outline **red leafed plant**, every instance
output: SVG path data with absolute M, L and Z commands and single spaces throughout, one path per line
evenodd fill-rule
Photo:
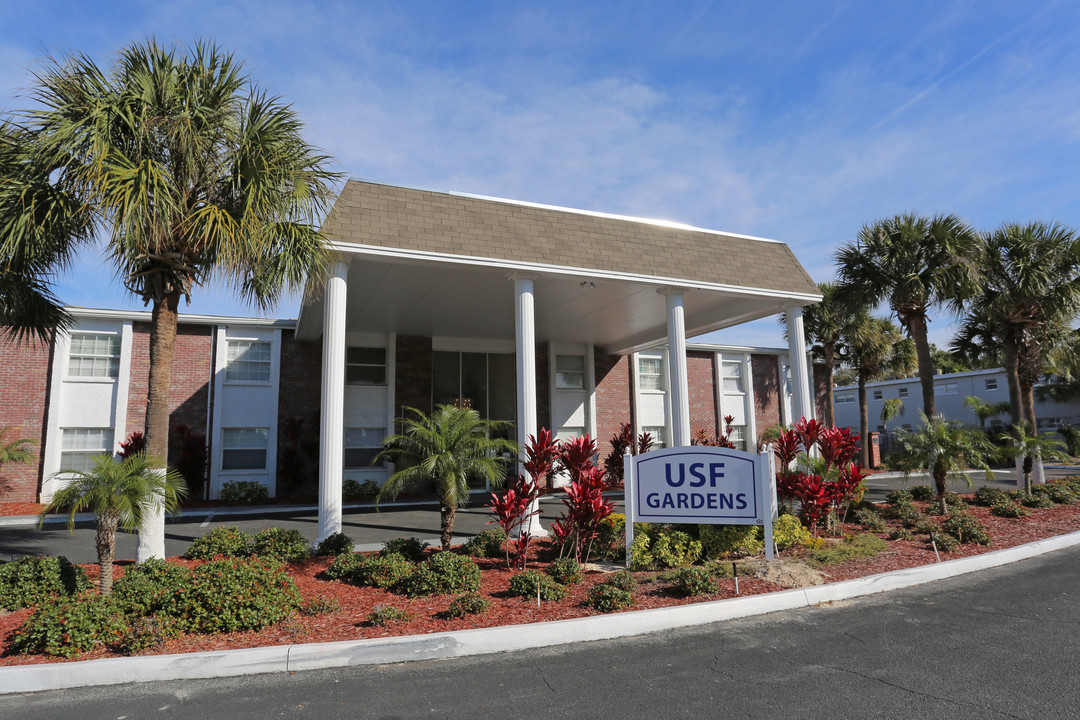
M 540 488 L 542 481 L 548 489 L 552 489 L 553 471 L 558 457 L 559 445 L 553 438 L 551 431 L 546 428 L 541 428 L 535 437 L 530 434 L 524 449 L 525 461 L 523 465 L 524 470 L 529 474 L 535 484 Z
M 804 448 L 808 454 L 817 442 L 825 428 L 813 418 L 807 420 L 804 416 L 793 428 Z
M 822 457 L 828 468 L 845 466 L 853 460 L 858 448 L 859 435 L 853 435 L 848 428 L 831 427 L 823 431 L 818 439 L 818 446 Z
M 142 432 L 134 431 L 129 434 L 128 438 L 120 443 L 120 450 L 117 454 L 122 458 L 128 458 L 146 451 L 146 437 Z
M 774 447 L 780 467 L 777 477 L 777 493 L 780 498 L 798 502 L 800 516 L 806 526 L 815 532 L 822 519 L 827 518 L 829 527 L 836 527 L 839 508 L 861 498 L 861 482 L 866 477 L 860 466 L 852 463 L 859 438 L 844 427 L 826 429 L 815 421 L 803 418 L 793 429 L 783 432 Z M 821 458 L 812 458 L 809 453 L 816 446 Z M 798 470 L 790 471 L 790 464 L 798 459 Z M 798 454 L 800 444 L 807 450 L 805 454 Z
M 591 464 L 582 470 L 566 489 L 566 497 L 563 501 L 567 509 L 565 514 L 559 518 L 560 532 L 565 533 L 560 552 L 560 556 L 564 554 L 569 546 L 578 562 L 583 563 L 588 562 L 593 542 L 598 532 L 600 524 L 614 512 L 615 504 L 603 497 L 604 481 L 604 469 Z
M 590 468 L 595 466 L 594 460 L 597 450 L 595 441 L 587 433 L 584 436 L 565 440 L 558 444 L 557 455 L 557 461 L 560 468 L 568 473 L 571 481 L 578 479 Z
M 531 504 L 539 495 L 535 482 L 519 474 L 514 483 L 500 495 L 492 493 L 490 501 L 486 505 L 496 514 L 496 519 L 488 522 L 497 522 L 509 538 L 517 532 L 517 536 L 513 541 L 515 549 L 515 557 L 512 565 L 509 550 L 510 541 L 507 543 L 506 554 L 507 566 L 511 568 L 519 564 L 523 570 L 530 535 L 523 529 L 528 519 L 540 511 L 530 511 Z
M 699 429 L 695 436 L 691 438 L 691 445 L 709 446 L 736 449 L 736 445 L 731 439 L 735 418 L 731 415 L 727 415 L 723 418 L 725 425 L 723 433 L 714 437 L 710 437 L 708 433 L 703 429 Z
M 612 449 L 604 461 L 604 465 L 608 485 L 615 486 L 624 482 L 623 458 L 628 448 L 632 456 L 642 454 L 649 451 L 653 447 L 655 440 L 649 432 L 643 432 L 635 442 L 633 425 L 629 423 L 622 423 L 619 432 L 612 436 L 610 443 Z
M 786 430 L 781 433 L 774 446 L 774 451 L 779 469 L 780 473 L 787 472 L 791 465 L 797 458 L 799 451 L 800 442 L 797 433 L 793 430 Z

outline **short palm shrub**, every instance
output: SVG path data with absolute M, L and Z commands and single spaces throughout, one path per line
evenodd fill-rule
M 482 614 L 489 609 L 491 602 L 489 599 L 475 592 L 467 592 L 458 596 L 451 601 L 447 612 L 449 616 L 457 618 Z
M 214 529 L 202 536 L 195 539 L 183 554 L 185 558 L 195 560 L 210 560 L 216 557 L 248 557 L 251 553 L 251 535 L 233 526 L 223 526 Z
M 398 590 L 411 597 L 439 594 L 459 593 L 480 590 L 482 574 L 474 559 L 447 551 L 439 551 L 417 566 L 414 572 L 398 584 Z
M 507 539 L 506 532 L 500 527 L 493 527 L 482 530 L 467 541 L 463 547 L 464 552 L 471 556 L 491 558 L 500 558 L 504 556 L 504 545 Z
M 693 566 L 680 568 L 675 570 L 671 579 L 673 589 L 677 594 L 686 597 L 705 595 L 715 593 L 719 588 L 715 580 L 704 567 Z
M 545 572 L 556 582 L 562 585 L 569 585 L 579 583 L 583 580 L 583 573 L 580 565 L 574 558 L 560 558 L 553 561 L 545 568 Z
M 58 557 L 29 557 L 0 564 L 0 607 L 12 611 L 38 604 L 49 599 L 74 596 L 88 588 L 89 584 L 85 571 L 80 567 L 71 563 L 64 556 Z
M 348 553 L 352 553 L 354 546 L 353 541 L 345 534 L 341 532 L 336 532 L 329 535 L 316 545 L 314 554 L 318 556 L 339 556 Z
M 402 538 L 395 538 L 385 542 L 383 548 L 379 553 L 383 555 L 398 554 L 413 562 L 420 562 L 424 560 L 425 556 L 425 550 L 429 547 L 428 543 L 421 541 L 414 537 L 406 537 Z
M 527 570 L 516 574 L 509 580 L 509 594 L 529 599 L 534 599 L 538 598 L 543 601 L 557 601 L 563 599 L 566 595 L 566 589 L 549 576 L 538 571 L 532 570 Z
M 41 603 L 19 629 L 13 632 L 10 651 L 17 654 L 43 654 L 68 658 L 72 658 L 83 652 L 120 640 L 128 622 L 111 597 L 88 593 L 74 597 L 63 597 Z
M 212 633 L 258 630 L 286 619 L 300 606 L 301 596 L 291 578 L 284 572 L 281 563 L 263 558 L 244 559 L 225 558 L 206 563 L 193 569 L 178 610 L 178 621 L 184 629 L 191 632 Z
M 633 604 L 633 594 L 629 591 L 609 583 L 602 583 L 590 588 L 586 601 L 589 606 L 600 613 L 608 613 L 628 608 Z
M 926 485 L 915 485 L 910 488 L 909 494 L 911 498 L 916 501 L 929 501 L 935 499 L 935 491 L 930 487 Z
M 308 542 L 298 530 L 281 528 L 264 528 L 253 535 L 251 545 L 251 554 L 257 557 L 270 558 L 292 563 L 301 562 L 310 556 L 310 546 Z
M 1028 516 L 1028 511 L 1018 503 L 1010 499 L 1006 496 L 1001 499 L 990 506 L 990 513 L 996 516 L 1006 518 L 1016 518 Z
M 220 501 L 227 503 L 258 504 L 265 503 L 269 500 L 268 488 L 258 481 L 232 481 L 223 483 L 220 493 Z
M 371 611 L 366 618 L 366 622 L 372 626 L 383 627 L 393 624 L 407 622 L 412 619 L 411 613 L 406 610 L 389 605 L 378 606 Z
M 984 545 L 991 545 L 991 539 L 982 523 L 972 515 L 960 511 L 949 516 L 942 524 L 942 531 L 954 537 L 961 543 L 974 543 Z

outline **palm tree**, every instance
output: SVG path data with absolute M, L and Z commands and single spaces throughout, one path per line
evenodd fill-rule
M 992 418 L 996 417 L 1009 412 L 1011 407 L 1009 401 L 1004 401 L 996 403 L 990 403 L 976 396 L 969 396 L 965 398 L 965 403 L 974 413 L 979 421 L 981 430 L 985 430 L 986 422 Z
M 834 283 L 817 283 L 823 298 L 820 302 L 803 308 L 803 318 L 805 333 L 812 346 L 811 350 L 815 357 L 820 357 L 825 367 L 825 385 L 827 389 L 825 409 L 825 424 L 829 427 L 835 426 L 835 410 L 832 392 L 835 366 L 844 352 L 843 341 L 846 328 L 852 321 L 855 312 L 848 302 L 837 292 L 838 286 Z M 787 336 L 786 314 L 782 313 L 780 319 L 786 340 Z
M 949 472 L 959 472 L 971 484 L 971 479 L 966 471 L 970 468 L 977 467 L 984 469 L 989 480 L 991 472 L 985 458 L 995 450 L 982 432 L 971 429 L 959 422 L 948 420 L 940 415 L 929 417 L 921 413 L 922 426 L 915 430 L 899 430 L 895 439 L 895 448 L 889 454 L 889 464 L 907 473 L 916 470 L 929 470 L 934 481 L 942 515 L 949 513 L 945 500 Z
M 48 177 L 49 188 L 59 196 L 77 198 L 76 209 L 92 214 L 92 223 L 106 232 L 108 250 L 125 285 L 152 308 L 146 424 L 147 453 L 157 457 L 168 457 L 168 398 L 180 300 L 206 281 L 222 281 L 260 309 L 269 308 L 283 292 L 300 288 L 310 274 L 321 272 L 326 263 L 325 240 L 316 226 L 327 207 L 337 174 L 328 170 L 330 159 L 303 141 L 300 122 L 293 110 L 255 85 L 232 54 L 204 41 L 182 51 L 165 48 L 152 39 L 126 48 L 109 74 L 83 55 L 48 60 L 35 71 L 37 109 L 23 112 L 27 178 Z M 163 553 L 163 517 L 144 515 L 148 525 L 140 532 L 139 561 Z M 52 252 L 57 258 L 90 236 L 80 232 L 87 224 L 74 222 L 66 246 Z M 42 238 L 30 232 L 10 255 L 33 254 Z M 20 206 L 2 225 L 26 223 L 27 206 Z
M 187 492 L 182 478 L 177 472 L 139 453 L 118 461 L 112 454 L 103 454 L 94 458 L 92 470 L 86 471 L 59 471 L 64 475 L 74 475 L 70 482 L 53 496 L 52 500 L 41 510 L 41 523 L 46 514 L 68 512 L 68 529 L 73 529 L 76 514 L 85 511 L 94 512 L 96 528 L 96 546 L 100 568 L 100 589 L 102 594 L 109 594 L 112 587 L 116 532 L 119 527 L 127 532 L 137 529 L 146 513 L 154 511 L 153 506 L 159 503 L 164 511 L 174 511 Z
M 998 436 L 999 452 L 1010 458 L 1023 457 L 1022 468 L 1025 495 L 1031 496 L 1031 476 L 1036 460 L 1068 460 L 1069 456 L 1064 450 L 1064 443 L 1054 437 L 1037 437 L 1028 421 L 1011 426 L 1010 431 L 1002 433 Z
M 0 467 L 8 463 L 27 463 L 35 457 L 32 448 L 38 444 L 34 441 L 29 439 L 19 438 L 8 440 L 7 436 L 15 427 L 9 426 L 0 427 Z
M 863 467 L 870 467 L 869 444 L 869 415 L 866 388 L 866 384 L 889 374 L 906 375 L 914 364 L 914 353 L 911 341 L 903 338 L 900 329 L 890 320 L 883 318 L 873 318 L 865 310 L 847 327 L 845 344 L 848 350 L 847 361 L 857 372 L 858 398 L 860 417 L 860 461 Z
M 1075 231 L 1058 224 L 1033 222 L 1026 224 L 1004 224 L 983 238 L 981 255 L 984 268 L 979 292 L 970 299 L 960 336 L 965 339 L 988 335 L 1002 347 L 1009 390 L 1013 426 L 1026 422 L 1037 428 L 1034 412 L 1034 384 L 1044 371 L 1049 357 L 1056 348 L 1074 339 L 1071 324 L 1080 308 L 1080 242 Z
M 492 436 L 493 432 L 505 426 L 505 422 L 482 420 L 478 412 L 468 407 L 441 404 L 429 416 L 414 408 L 406 408 L 413 416 L 398 419 L 405 432 L 389 436 L 375 461 L 390 460 L 399 469 L 387 479 L 378 496 L 380 502 L 384 497 L 395 498 L 403 488 L 428 481 L 434 482 L 440 504 L 441 542 L 444 550 L 449 549 L 457 508 L 467 504 L 469 497 L 469 479 L 474 478 L 484 479 L 494 486 L 502 486 L 508 462 L 503 456 L 516 457 L 518 450 L 516 442 Z
M 927 335 L 930 308 L 945 306 L 959 310 L 961 301 L 973 293 L 978 273 L 978 239 L 975 231 L 954 215 L 936 215 L 928 219 L 910 212 L 877 221 L 862 228 L 856 242 L 844 245 L 836 254 L 843 295 L 849 295 L 871 306 L 886 300 L 915 346 L 923 398 L 923 411 L 932 417 L 936 411 L 933 385 L 934 367 Z

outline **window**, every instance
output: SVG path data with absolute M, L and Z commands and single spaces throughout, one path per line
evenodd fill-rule
M 741 425 L 732 425 L 728 437 L 728 439 L 735 445 L 737 449 L 746 451 L 745 426 Z
M 268 428 L 223 428 L 222 443 L 222 470 L 262 470 L 266 469 L 268 434 Z
M 87 471 L 92 469 L 94 456 L 113 453 L 113 430 L 109 428 L 63 428 L 62 432 L 61 447 L 61 470 Z
M 119 373 L 121 345 L 120 335 L 99 333 L 71 333 L 68 372 L 68 377 L 117 378 Z
M 834 400 L 834 404 L 850 404 L 855 402 L 855 395 L 851 393 L 841 393 L 835 395 Z
M 996 378 L 985 379 L 985 389 L 988 391 L 994 391 L 998 389 L 998 382 Z
M 385 428 L 345 428 L 344 435 L 344 451 L 343 455 L 345 468 L 369 468 L 382 447 L 385 434 Z
M 899 398 L 904 399 L 902 398 L 907 398 L 909 394 L 909 392 L 908 388 L 899 388 L 898 394 Z
M 876 400 L 882 400 L 883 398 L 883 391 L 881 390 L 874 390 L 873 393 L 873 399 Z
M 386 385 L 386 348 L 348 347 L 346 357 L 346 383 L 353 384 Z
M 558 429 L 555 435 L 554 439 L 558 441 L 569 440 L 579 438 L 585 436 L 585 428 L 578 426 L 565 426 Z
M 958 383 L 954 382 L 944 383 L 936 384 L 934 388 L 934 395 L 954 395 L 958 393 Z
M 663 426 L 649 426 L 641 428 L 643 433 L 648 433 L 653 440 L 653 443 L 651 449 L 662 449 L 667 447 L 666 438 L 666 428 Z
M 581 390 L 585 388 L 585 357 L 577 355 L 557 355 L 555 364 L 556 374 L 556 389 Z
M 743 364 L 738 361 L 723 361 L 721 369 L 722 379 L 722 389 L 724 393 L 744 393 L 744 385 L 742 371 Z
M 641 357 L 639 360 L 639 375 L 640 389 L 646 391 L 664 391 L 663 372 L 663 359 L 658 357 Z
M 911 431 L 912 427 L 910 424 L 902 424 L 902 429 L 906 431 Z
M 271 353 L 271 342 L 248 340 L 227 340 L 227 362 L 225 378 L 227 381 L 248 382 L 270 382 Z

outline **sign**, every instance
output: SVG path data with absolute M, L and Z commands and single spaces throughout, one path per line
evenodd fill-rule
M 772 521 L 776 516 L 775 480 L 771 447 L 759 455 L 732 449 L 708 446 L 691 446 L 664 449 L 624 458 L 627 523 L 627 563 L 633 538 L 633 522 L 760 525 L 764 527 L 766 555 L 771 560 L 773 556 Z

